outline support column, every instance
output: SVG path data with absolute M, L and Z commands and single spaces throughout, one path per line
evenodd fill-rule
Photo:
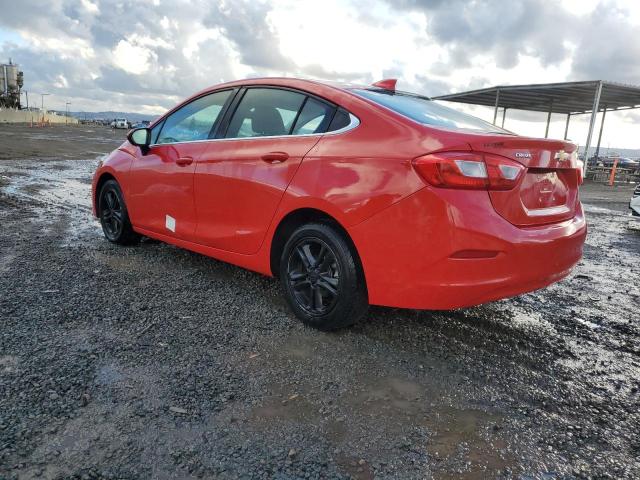
M 602 92 L 602 81 L 599 81 L 595 90 L 591 116 L 589 125 L 588 134 L 586 141 L 584 155 L 584 169 L 585 177 L 587 172 L 588 162 L 588 155 L 589 149 L 591 142 L 597 114 L 598 113 L 601 94 Z
M 494 113 L 493 124 L 496 125 L 498 111 L 499 103 L 500 91 L 498 88 L 496 91 L 495 104 Z
M 603 113 L 599 134 L 595 154 L 596 158 L 598 157 L 601 144 L 602 134 L 603 134 L 603 130 L 607 108 L 606 104 L 603 111 Z
M 506 106 L 503 110 L 502 120 L 501 124 L 501 128 L 504 128 L 506 113 L 507 109 Z
M 566 124 L 565 128 L 564 139 L 567 140 L 568 138 L 569 122 L 570 124 L 571 113 L 568 113 L 567 116 Z
M 551 101 L 548 113 L 546 126 L 545 133 L 545 138 L 548 138 L 549 129 L 551 117 L 553 109 L 553 101 Z

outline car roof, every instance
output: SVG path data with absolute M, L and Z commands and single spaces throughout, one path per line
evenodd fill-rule
M 374 84 L 370 85 L 359 83 L 334 81 L 330 80 L 294 77 L 256 77 L 226 82 L 219 84 L 213 85 L 200 91 L 197 95 L 200 95 L 209 91 L 227 87 L 238 87 L 250 85 L 264 85 L 297 87 L 301 88 L 305 83 L 308 87 L 321 86 L 329 87 L 338 90 L 349 92 L 355 89 L 386 90 Z M 427 96 L 419 93 L 399 90 L 393 90 L 400 94 L 410 95 L 426 99 L 431 99 Z
M 353 90 L 358 88 L 363 89 L 386 90 L 377 86 L 324 80 L 292 77 L 258 77 L 231 81 L 210 86 L 199 91 L 187 98 L 170 109 L 153 122 L 153 126 L 161 119 L 199 97 L 227 88 L 236 88 L 246 86 L 259 86 L 282 87 L 301 90 L 325 99 L 345 108 L 351 112 L 355 106 L 378 109 L 384 108 L 356 94 Z M 390 115 L 397 116 L 400 121 L 407 121 L 405 117 L 395 112 L 389 111 Z M 422 97 L 418 94 L 397 91 L 400 93 Z
M 367 86 L 359 85 L 354 85 L 345 83 L 293 77 L 257 77 L 226 82 L 209 86 L 194 94 L 189 98 L 194 98 L 215 90 L 226 88 L 263 85 L 270 86 L 279 86 L 307 90 L 313 93 L 323 89 L 330 89 L 334 91 L 349 92 L 350 89 L 358 87 L 363 88 Z

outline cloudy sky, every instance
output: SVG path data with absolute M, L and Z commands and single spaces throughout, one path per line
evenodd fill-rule
M 50 108 L 64 109 L 65 102 L 72 102 L 72 110 L 119 110 L 157 114 L 201 88 L 224 81 L 247 77 L 285 75 L 369 83 L 382 78 L 398 77 L 400 88 L 431 96 L 495 85 L 602 79 L 640 85 L 640 1 L 636 0 L 296 0 L 227 0 L 0 0 L 0 62 L 12 58 L 25 73 L 25 88 L 34 100 L 41 91 L 52 94 L 45 100 Z M 639 131 L 640 111 L 608 113 L 603 146 L 640 148 Z M 505 127 L 522 134 L 543 136 L 546 114 L 509 111 Z M 587 118 L 573 120 L 569 137 L 584 144 Z M 490 109 L 452 104 L 486 119 L 493 118 Z M 559 114 L 552 124 L 551 136 L 563 137 L 565 119 Z

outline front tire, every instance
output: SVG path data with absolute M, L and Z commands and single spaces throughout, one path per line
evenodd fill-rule
M 320 223 L 311 223 L 300 227 L 294 231 L 284 247 L 280 262 L 280 278 L 287 301 L 298 318 L 307 325 L 320 330 L 328 331 L 352 325 L 361 319 L 368 311 L 368 298 L 364 276 L 356 253 L 343 234 L 330 224 Z
M 99 217 L 105 238 L 111 242 L 122 245 L 130 245 L 138 243 L 140 239 L 140 235 L 135 232 L 132 227 L 122 192 L 118 184 L 115 180 L 107 180 L 100 190 L 98 206 Z

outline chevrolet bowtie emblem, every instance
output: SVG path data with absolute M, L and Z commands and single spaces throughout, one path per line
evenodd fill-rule
M 568 160 L 569 160 L 571 155 L 563 150 L 561 150 L 556 153 L 554 159 L 560 162 L 562 162 Z

